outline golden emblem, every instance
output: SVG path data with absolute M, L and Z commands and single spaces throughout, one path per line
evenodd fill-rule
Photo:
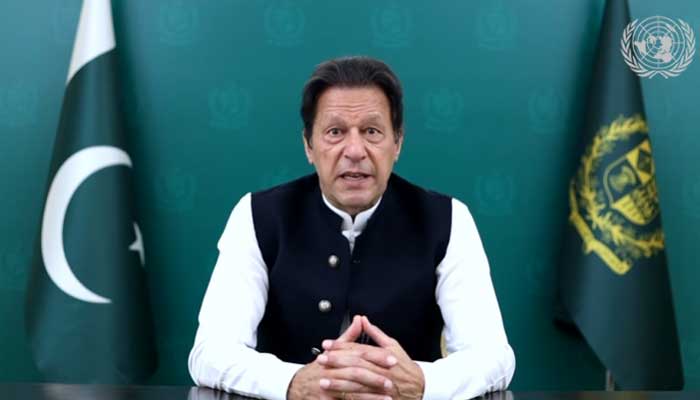
M 629 271 L 636 259 L 650 257 L 664 249 L 664 238 L 660 223 L 654 223 L 659 213 L 659 207 L 654 167 L 646 122 L 640 115 L 629 118 L 619 117 L 608 126 L 601 127 L 584 153 L 579 169 L 570 184 L 569 197 L 571 211 L 569 219 L 583 240 L 585 254 L 595 252 L 613 272 L 622 275 Z M 631 148 L 614 160 L 620 145 Z

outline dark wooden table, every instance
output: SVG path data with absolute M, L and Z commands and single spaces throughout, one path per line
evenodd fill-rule
M 113 400 L 226 400 L 249 399 L 244 397 L 204 388 L 180 386 L 132 386 L 44 384 L 7 383 L 0 385 L 0 399 L 7 400 L 92 400 L 96 399 Z M 700 400 L 700 392 L 622 392 L 497 392 L 485 396 L 482 400 Z

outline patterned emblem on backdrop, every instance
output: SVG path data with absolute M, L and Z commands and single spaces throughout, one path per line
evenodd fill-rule
M 441 132 L 453 132 L 459 129 L 463 122 L 465 102 L 463 95 L 459 91 L 446 88 L 439 88 L 427 92 L 424 97 L 423 106 L 425 117 L 425 127 L 429 130 Z
M 514 47 L 517 32 L 517 18 L 515 13 L 511 8 L 515 3 L 510 2 L 506 5 L 502 0 L 488 1 L 477 13 L 477 17 L 475 26 L 476 32 L 476 41 L 479 47 L 491 50 L 505 50 Z
M 475 186 L 475 195 L 477 212 L 483 215 L 498 217 L 508 216 L 513 214 L 514 210 L 514 201 L 516 194 L 516 188 L 515 181 L 513 177 L 501 171 L 494 171 L 489 173 L 480 175 L 476 177 Z
M 528 99 L 528 114 L 531 131 L 537 134 L 550 135 L 561 133 L 564 128 L 565 118 L 565 103 L 561 94 L 553 88 L 540 88 L 532 91 Z
M 175 46 L 184 46 L 189 45 L 195 42 L 199 36 L 200 22 L 198 3 L 189 1 L 178 0 L 164 2 L 159 9 L 156 22 L 159 40 L 166 45 Z
M 411 44 L 413 31 L 413 19 L 411 10 L 395 2 L 384 3 L 380 2 L 378 6 L 372 10 L 371 17 L 372 42 L 376 47 L 391 48 L 403 48 L 407 47 Z
M 196 177 L 192 172 L 184 170 L 180 168 L 174 168 L 165 172 L 157 175 L 154 187 L 155 191 L 154 195 L 159 209 L 171 213 L 185 213 L 194 209 L 196 197 L 196 193 L 198 189 L 198 182 Z
M 13 127 L 24 127 L 32 125 L 36 123 L 36 116 L 38 115 L 39 93 L 37 86 L 22 81 L 9 83 L 0 88 L 0 126 Z
M 663 16 L 653 16 L 640 21 L 635 19 L 626 26 L 620 40 L 621 52 L 625 62 L 631 70 L 641 77 L 652 78 L 660 74 L 663 78 L 675 77 L 685 71 L 693 60 L 695 53 L 695 35 L 689 24 L 680 19 L 676 21 Z
M 303 41 L 306 17 L 302 9 L 294 3 L 289 1 L 283 1 L 269 4 L 264 12 L 264 19 L 263 23 L 268 42 L 273 45 L 283 47 L 293 47 L 301 44 Z
M 16 291 L 19 292 L 24 291 L 28 274 L 27 266 L 30 262 L 32 254 L 32 250 L 29 243 L 19 242 L 9 242 L 3 243 L 3 247 L 0 251 L 0 290 Z M 27 237 L 25 234 L 21 236 Z
M 209 125 L 214 128 L 224 130 L 234 130 L 242 128 L 248 125 L 251 106 L 251 96 L 248 90 L 235 84 L 229 84 L 225 86 L 216 88 L 210 90 L 208 98 L 209 116 Z

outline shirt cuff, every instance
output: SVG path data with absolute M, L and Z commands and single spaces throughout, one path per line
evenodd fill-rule
M 305 365 L 285 362 L 279 362 L 273 371 L 269 371 L 270 383 L 269 385 L 260 385 L 261 390 L 260 394 L 263 398 L 273 400 L 286 400 L 289 386 L 294 376 L 294 375 Z
M 451 393 L 447 390 L 448 386 L 440 383 L 440 372 L 438 367 L 432 362 L 416 361 L 416 362 L 423 371 L 424 381 L 424 389 L 423 400 L 439 400 L 451 398 Z

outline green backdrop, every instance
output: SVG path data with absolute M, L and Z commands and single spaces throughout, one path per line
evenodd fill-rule
M 605 371 L 585 344 L 558 331 L 552 324 L 554 281 L 562 229 L 567 217 L 566 187 L 571 169 L 577 161 L 576 148 L 603 4 L 602 0 L 357 1 L 281 0 L 113 1 L 125 109 L 134 166 L 161 365 L 151 383 L 190 384 L 186 361 L 195 330 L 199 306 L 217 255 L 215 245 L 233 205 L 246 192 L 261 189 L 310 172 L 303 154 L 298 110 L 301 87 L 315 64 L 329 57 L 352 54 L 374 55 L 390 63 L 405 86 L 406 143 L 397 171 L 418 184 L 456 196 L 469 205 L 482 235 L 509 337 L 518 358 L 512 389 L 602 389 Z M 32 364 L 23 328 L 23 302 L 26 278 L 43 204 L 47 173 L 80 6 L 80 0 L 43 1 L 0 1 L 0 183 L 0 381 L 31 381 L 41 379 Z M 700 389 L 700 304 L 696 255 L 700 218 L 700 169 L 695 161 L 700 147 L 698 134 L 700 67 L 697 60 L 679 78 L 644 80 L 643 88 L 658 174 L 659 191 L 688 388 Z M 668 1 L 630 0 L 633 18 L 661 15 L 686 20 L 700 35 L 700 4 L 692 0 Z

